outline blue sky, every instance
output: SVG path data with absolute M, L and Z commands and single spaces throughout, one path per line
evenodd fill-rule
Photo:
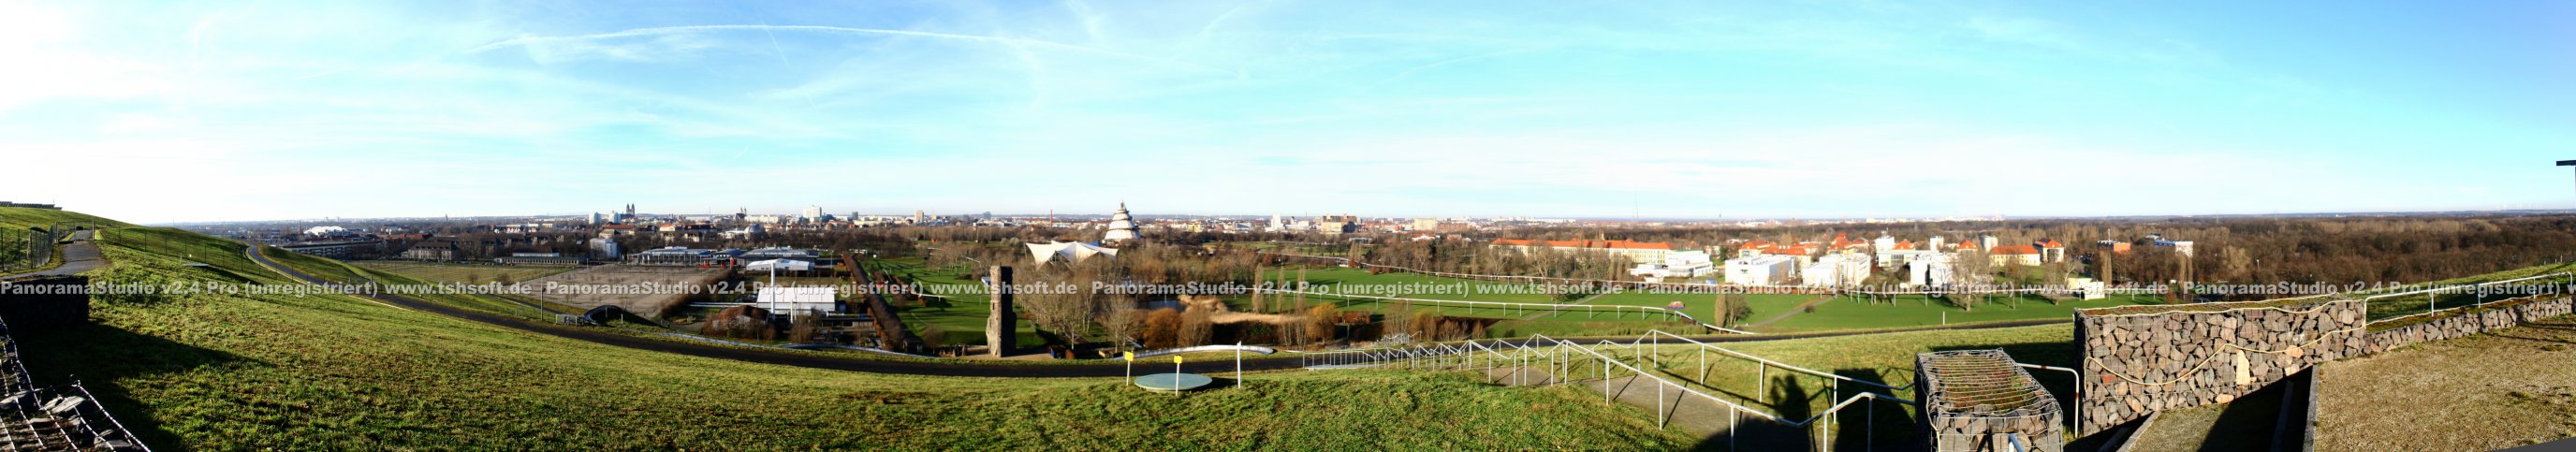
M 0 155 L 67 164 L 0 176 L 0 200 L 42 201 L 134 221 L 575 213 L 634 203 L 651 212 L 793 211 L 811 203 L 833 212 L 1104 212 L 1123 199 L 1141 213 L 1729 217 L 2180 214 L 2576 207 L 2576 177 L 2548 162 L 2576 156 L 2576 2 L 2150 2 L 1000 2 L 911 3 L 333 2 L 0 2 L 0 103 Z

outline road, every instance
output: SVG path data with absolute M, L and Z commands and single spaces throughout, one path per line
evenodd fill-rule
M 0 276 L 0 280 L 6 280 L 27 277 L 67 276 L 85 272 L 105 266 L 107 262 L 91 238 L 93 231 L 77 231 L 71 235 L 72 243 L 65 245 L 61 248 L 61 255 L 56 258 L 63 260 L 62 265 L 48 270 Z
M 974 377 L 1033 377 L 1044 378 L 1125 376 L 1127 369 L 1123 364 L 1013 364 L 1002 362 L 949 362 L 839 357 L 644 338 L 597 329 L 539 323 L 520 318 L 463 309 L 386 293 L 378 295 L 351 294 L 402 308 L 428 312 L 478 323 L 527 332 L 618 347 L 711 358 L 822 369 L 891 374 Z M 1735 342 L 1810 338 L 1886 332 L 1891 330 L 1860 332 L 1835 332 L 1749 336 L 1738 335 L 1693 337 L 1703 342 Z M 1244 359 L 1242 370 L 1273 370 L 1301 368 L 1302 361 L 1292 356 Z M 256 252 L 257 245 L 245 246 L 245 255 L 254 262 L 293 279 L 319 284 L 325 281 L 279 265 Z M 1235 370 L 1230 361 L 1184 363 L 1185 372 L 1215 375 Z M 1897 330 L 2002 328 L 2063 322 L 2059 321 L 2006 322 Z M 1485 340 L 1490 344 L 1515 343 L 1511 340 Z

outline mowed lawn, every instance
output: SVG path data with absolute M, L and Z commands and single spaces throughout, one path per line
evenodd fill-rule
M 373 270 L 400 274 L 424 281 L 436 283 L 462 283 L 475 284 L 495 282 L 523 282 L 579 268 L 567 266 L 516 266 L 485 264 L 466 264 L 401 261 L 349 261 L 348 264 Z
M 917 303 L 896 303 L 895 307 L 906 328 L 927 339 L 945 345 L 983 344 L 991 306 L 989 290 L 983 289 L 980 281 L 962 278 L 969 270 L 963 266 L 940 268 L 926 267 L 920 258 L 896 258 L 870 261 L 876 271 L 888 272 L 920 285 L 928 292 L 942 297 L 924 297 L 925 301 Z M 1020 344 L 1041 344 L 1035 325 L 1022 315 L 1014 332 Z
M 1941 299 L 1918 296 L 1901 296 L 1890 302 L 1873 302 L 1855 297 L 1843 297 L 1815 306 L 1815 312 L 1800 312 L 1761 328 L 1765 332 L 1797 332 L 1897 328 L 2025 320 L 2071 320 L 2075 310 L 2131 305 L 2160 300 L 2149 296 L 2114 296 L 2098 300 L 2070 300 L 2053 302 L 2037 297 L 1988 297 L 1972 309 L 1961 309 Z
M 154 447 L 169 450 L 330 449 L 453 450 L 1123 449 L 1268 448 L 1304 450 L 1399 449 L 1587 449 L 1609 444 L 1646 449 L 1687 448 L 1697 439 L 1655 427 L 1645 409 L 1604 403 L 1570 388 L 1527 389 L 1486 385 L 1455 375 L 1383 371 L 1255 373 L 1244 386 L 1178 396 L 1145 393 L 1116 378 L 1038 379 L 923 377 L 831 371 L 737 362 L 618 348 L 489 326 L 339 295 L 202 294 L 164 297 L 104 297 L 93 304 L 92 324 L 16 335 L 30 371 L 48 386 L 76 374 L 121 421 Z M 288 280 L 241 257 L 238 243 L 157 227 L 107 236 L 116 280 L 284 284 Z M 1459 429 L 1459 425 L 1511 426 L 1493 429 Z
M 1558 299 L 1552 294 L 1542 293 L 1539 285 L 1463 279 L 1397 272 L 1371 274 L 1366 270 L 1330 266 L 1322 267 L 1270 268 L 1270 277 L 1276 282 L 1284 272 L 1286 282 L 1293 285 L 1301 269 L 1312 291 L 1354 295 L 1431 299 L 1523 303 L 1557 303 Z
M 1667 293 L 1625 290 L 1582 297 L 1563 303 L 1524 284 L 1469 280 L 1407 273 L 1370 274 L 1363 270 L 1335 267 L 1304 267 L 1307 281 L 1322 291 L 1374 294 L 1378 296 L 1307 295 L 1308 303 L 1334 302 L 1346 309 L 1386 314 L 1428 312 L 1443 316 L 1500 319 L 1489 331 L 1495 338 L 1544 334 L 1556 336 L 1604 336 L 1633 334 L 1653 329 L 1699 333 L 1702 328 L 1661 312 L 1674 301 L 1682 303 L 1681 313 L 1702 321 L 1714 320 L 1717 294 Z M 1752 313 L 1734 326 L 1755 332 L 1790 333 L 1901 328 L 2008 321 L 2072 319 L 2074 310 L 2157 302 L 2155 297 L 2117 296 L 2100 300 L 2051 302 L 2041 297 L 1988 297 L 1973 309 L 1959 309 L 1943 299 L 1909 296 L 1874 303 L 1855 297 L 1838 297 L 1817 305 L 1812 313 L 1798 308 L 1822 295 L 1796 294 L 1744 294 Z M 987 296 L 977 283 L 957 278 L 965 271 L 961 268 L 936 271 L 919 267 L 916 260 L 888 260 L 889 269 L 920 283 L 967 288 L 948 291 L 949 300 L 904 308 L 904 318 L 916 332 L 933 325 L 953 343 L 980 343 L 988 305 Z M 1515 303 L 1545 306 L 1476 306 L 1388 300 L 1379 297 Z M 1224 297 L 1233 310 L 1251 310 L 1250 296 L 1236 295 Z M 1587 310 L 1576 305 L 1658 308 L 1646 310 Z M 1267 304 L 1275 311 L 1294 294 L 1274 294 Z M 1023 341 L 1036 339 L 1033 327 L 1021 325 Z M 1293 282 L 1296 268 L 1284 270 Z M 1762 327 L 1750 325 L 1778 318 Z

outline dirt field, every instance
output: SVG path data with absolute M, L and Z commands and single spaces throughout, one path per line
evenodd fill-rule
M 642 291 L 632 289 L 648 284 L 671 286 L 696 286 L 703 293 L 705 286 L 723 278 L 726 270 L 685 267 L 667 267 L 604 265 L 556 274 L 526 282 L 541 291 L 531 296 L 547 301 L 585 309 L 606 305 L 616 305 L 631 312 L 658 318 L 690 295 L 667 290 Z M 558 284 L 562 293 L 544 293 L 542 288 L 549 283 Z M 592 292 L 600 290 L 616 290 L 620 293 L 584 293 L 585 289 Z
M 2489 450 L 2576 437 L 2576 317 L 2561 317 L 2511 329 L 2330 363 L 2321 367 L 2316 450 Z

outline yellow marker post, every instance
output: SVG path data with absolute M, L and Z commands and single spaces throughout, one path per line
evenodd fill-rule
M 1133 351 L 1122 352 L 1122 358 L 1126 365 L 1126 376 L 1128 381 L 1133 382 L 1132 368 L 1135 355 Z
M 1176 354 L 1172 356 L 1172 361 L 1175 367 L 1173 374 L 1173 393 L 1177 399 L 1181 392 L 1178 386 L 1179 376 L 1181 373 L 1181 366 L 1184 360 L 1181 355 Z

